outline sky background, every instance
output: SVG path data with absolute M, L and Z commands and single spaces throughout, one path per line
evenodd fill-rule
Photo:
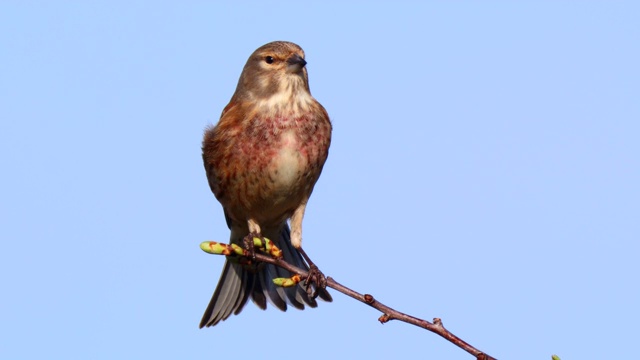
M 377 311 L 333 291 L 334 302 L 312 310 L 261 311 L 252 305 L 214 328 L 198 329 L 199 320 L 217 283 L 224 259 L 201 252 L 200 241 L 229 239 L 222 211 L 207 185 L 199 149 L 204 128 L 216 121 L 232 94 L 245 61 L 256 48 L 275 39 L 297 42 L 306 52 L 312 93 L 329 111 L 334 127 L 330 156 L 307 207 L 303 245 L 325 274 L 398 310 L 429 320 L 440 316 L 448 329 L 478 348 L 500 359 L 549 359 L 555 352 L 564 359 L 624 359 L 637 352 L 640 294 L 640 40 L 639 2 L 520 1 L 395 3 L 367 2 L 226 2 L 49 2 L 5 1 L 0 4 L 0 264 L 0 359 L 217 359 L 259 356 L 266 359 L 389 358 L 473 359 L 470 355 L 430 332 L 397 321 L 380 326 Z

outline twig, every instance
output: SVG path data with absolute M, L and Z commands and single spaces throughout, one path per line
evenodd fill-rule
M 327 286 L 368 305 L 382 312 L 384 314 L 377 319 L 383 324 L 391 320 L 398 320 L 423 328 L 439 335 L 455 345 L 473 355 L 479 360 L 494 360 L 496 359 L 480 351 L 450 332 L 444 327 L 440 318 L 434 318 L 432 323 L 403 313 L 393 309 L 379 302 L 370 294 L 361 294 L 337 282 L 329 276 L 326 280 L 326 286 Z M 258 252 L 251 254 L 246 250 L 235 244 L 230 245 L 209 241 L 200 244 L 201 249 L 209 253 L 230 256 L 236 258 L 253 256 L 256 261 L 261 262 L 269 263 L 285 269 L 294 274 L 297 274 L 296 280 L 284 278 L 280 278 L 273 281 L 291 281 L 296 284 L 302 278 L 307 278 L 309 274 L 304 270 L 285 262 L 282 258 L 282 253 L 269 239 L 254 237 L 253 240 L 255 246 L 261 248 L 270 255 L 266 255 Z
M 411 324 L 425 329 L 441 336 L 455 345 L 473 355 L 479 360 L 495 360 L 495 358 L 490 356 L 475 348 L 449 331 L 444 327 L 440 318 L 434 318 L 432 322 L 426 321 L 398 311 L 378 301 L 370 294 L 361 294 L 339 283 L 330 277 L 327 277 L 327 286 L 370 306 L 384 313 L 378 320 L 383 324 L 391 320 L 397 320 Z M 255 258 L 257 261 L 269 263 L 280 267 L 299 275 L 303 278 L 307 278 L 307 271 L 294 266 L 281 259 L 274 258 L 260 253 L 255 253 Z

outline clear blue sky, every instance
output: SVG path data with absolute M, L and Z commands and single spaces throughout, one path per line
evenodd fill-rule
M 398 322 L 378 325 L 379 312 L 334 292 L 334 302 L 301 312 L 261 311 L 251 304 L 242 313 L 213 328 L 198 330 L 198 323 L 217 282 L 224 259 L 201 252 L 200 241 L 229 239 L 221 208 L 209 190 L 201 163 L 200 144 L 204 127 L 216 121 L 233 92 L 244 62 L 255 48 L 274 39 L 298 42 L 306 50 L 312 94 L 327 108 L 335 126 L 329 159 L 308 207 L 304 235 L 306 249 L 328 275 L 395 308 L 425 319 L 440 317 L 452 332 L 500 359 L 549 359 L 554 352 L 566 359 L 624 359 L 635 354 L 640 313 L 640 220 L 640 4 L 630 1 L 431 2 L 423 4 L 265 2 L 216 4 L 204 2 L 10 2 L 0 4 L 0 232 L 1 236 L 0 359 L 221 359 L 260 353 L 266 359 L 395 358 L 472 359 L 467 354 L 432 333 Z

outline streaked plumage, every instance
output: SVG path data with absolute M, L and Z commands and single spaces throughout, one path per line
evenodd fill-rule
M 327 158 L 331 137 L 331 125 L 326 110 L 310 95 L 304 52 L 294 43 L 279 41 L 267 44 L 257 49 L 249 58 L 240 77 L 235 93 L 225 108 L 217 125 L 207 130 L 203 142 L 203 160 L 211 190 L 223 207 L 233 242 L 238 243 L 250 232 L 256 232 L 275 241 L 284 252 L 285 260 L 299 267 L 307 268 L 298 250 L 301 246 L 302 222 L 305 206 Z M 249 296 L 260 308 L 265 309 L 267 300 L 283 311 L 289 304 L 301 310 L 305 304 L 311 307 L 317 306 L 315 299 L 309 297 L 302 285 L 285 289 L 273 286 L 271 278 L 292 276 L 286 271 L 266 263 L 255 269 L 249 269 L 234 263 L 226 262 L 220 280 L 199 327 L 214 325 L 241 311 Z M 332 297 L 323 289 L 319 289 L 319 297 L 330 302 Z M 291 218 L 291 231 L 286 223 Z

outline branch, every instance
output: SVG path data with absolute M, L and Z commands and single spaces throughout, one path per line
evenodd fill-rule
M 330 277 L 327 277 L 326 286 L 353 298 L 378 310 L 384 314 L 377 319 L 383 324 L 392 320 L 397 320 L 423 328 L 436 334 L 444 338 L 458 347 L 475 356 L 477 360 L 496 360 L 495 358 L 475 348 L 446 329 L 443 325 L 441 318 L 434 318 L 432 323 L 398 311 L 378 301 L 370 294 L 361 294 L 339 283 Z M 286 262 L 280 257 L 273 257 L 273 255 L 278 256 L 280 250 L 271 248 L 268 250 L 272 256 L 263 254 L 258 252 L 253 253 L 256 261 L 272 264 L 287 270 L 292 273 L 298 275 L 302 278 L 307 278 L 308 272 L 305 270 L 292 265 Z M 200 244 L 201 249 L 208 253 L 225 255 L 228 257 L 245 257 L 249 255 L 247 251 L 234 244 L 230 245 L 207 241 Z M 258 238 L 254 238 L 255 246 L 260 246 Z

